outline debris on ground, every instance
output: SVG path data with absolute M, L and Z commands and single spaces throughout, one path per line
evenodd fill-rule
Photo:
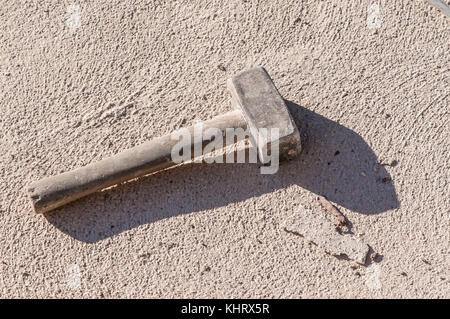
M 387 166 L 394 167 L 398 165 L 398 161 L 397 160 L 393 160 L 389 163 L 387 163 L 380 161 L 377 163 L 382 166 Z
M 368 245 L 360 241 L 356 236 L 349 234 L 340 234 L 336 229 L 335 225 L 322 214 L 314 212 L 300 205 L 298 212 L 291 216 L 282 226 L 285 231 L 301 236 L 313 243 L 328 253 L 339 258 L 346 257 L 351 260 L 353 260 L 360 264 L 365 265 L 368 253 L 370 249 Z
M 321 205 L 326 211 L 330 216 L 334 222 L 335 226 L 340 228 L 344 226 L 347 227 L 349 226 L 345 217 L 332 203 L 327 200 L 325 196 L 318 195 L 317 199 Z
M 422 258 L 421 260 L 423 260 L 421 261 L 428 265 L 431 265 L 431 263 L 425 259 Z
M 371 257 L 371 258 L 373 262 L 378 263 L 382 261 L 383 257 L 383 256 L 378 253 L 374 253 Z

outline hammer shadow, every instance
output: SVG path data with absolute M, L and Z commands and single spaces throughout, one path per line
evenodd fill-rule
M 323 195 L 338 205 L 363 214 L 377 214 L 399 207 L 397 195 L 389 174 L 383 166 L 379 165 L 377 157 L 364 140 L 355 132 L 341 125 L 290 101 L 286 101 L 291 113 L 301 132 L 303 150 L 299 157 L 289 162 L 281 164 L 278 172 L 273 175 L 260 175 L 259 166 L 254 164 L 188 164 L 149 176 L 108 189 L 72 203 L 45 215 L 49 222 L 63 232 L 80 241 L 93 243 L 139 226 L 174 216 L 224 206 L 293 185 L 297 185 L 314 193 Z

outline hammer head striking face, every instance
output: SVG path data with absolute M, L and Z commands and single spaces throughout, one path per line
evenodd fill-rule
M 253 145 L 257 147 L 261 162 L 266 163 L 270 161 L 269 155 L 272 143 L 279 142 L 279 156 L 280 160 L 292 159 L 297 156 L 301 149 L 301 142 L 299 132 L 291 116 L 284 100 L 278 91 L 266 70 L 262 67 L 256 67 L 239 73 L 227 81 L 227 85 L 232 95 L 232 102 L 235 108 L 241 110 L 248 125 Z M 273 128 L 278 130 L 278 136 L 269 132 L 274 132 Z

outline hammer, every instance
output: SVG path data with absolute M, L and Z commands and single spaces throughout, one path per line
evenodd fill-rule
M 36 213 L 45 213 L 89 194 L 126 181 L 178 165 L 171 157 L 171 152 L 177 141 L 172 138 L 171 133 L 126 150 L 97 162 L 58 175 L 45 178 L 30 184 L 27 189 L 34 209 Z M 301 150 L 300 134 L 292 118 L 284 101 L 264 67 L 256 67 L 242 72 L 227 80 L 227 87 L 231 92 L 233 105 L 235 110 L 223 114 L 203 123 L 203 129 L 213 128 L 221 131 L 223 137 L 227 129 L 234 129 L 241 128 L 249 131 L 250 142 L 257 147 L 259 160 L 266 164 L 268 159 L 263 157 L 273 141 L 273 137 L 259 134 L 260 129 L 278 129 L 279 160 L 293 159 Z M 194 133 L 194 126 L 187 127 L 192 137 Z M 190 147 L 197 147 L 195 139 Z

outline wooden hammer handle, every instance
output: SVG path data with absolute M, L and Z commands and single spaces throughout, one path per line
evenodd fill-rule
M 171 153 L 172 149 L 179 141 L 171 138 L 171 133 L 152 140 L 95 163 L 51 177 L 44 178 L 29 185 L 27 189 L 36 213 L 44 213 L 92 193 L 128 180 L 153 173 L 180 164 L 172 162 Z M 246 129 L 247 125 L 240 111 L 235 110 L 216 117 L 208 121 L 203 122 L 203 130 L 210 128 L 216 128 L 221 130 L 224 137 L 226 128 L 241 128 Z M 187 128 L 191 135 L 191 141 L 193 141 L 194 131 L 194 125 Z M 194 141 L 191 146 L 194 147 Z

